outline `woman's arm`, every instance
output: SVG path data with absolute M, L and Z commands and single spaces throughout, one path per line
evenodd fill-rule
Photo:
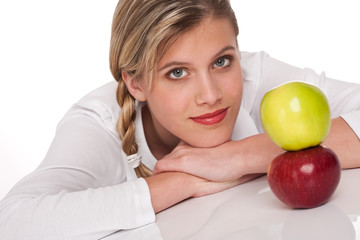
M 207 180 L 203 178 L 181 172 L 165 172 L 147 178 L 145 179 L 147 183 L 150 190 L 151 201 L 154 209 L 155 213 L 159 212 L 181 201 L 191 197 L 199 197 L 211 194 L 225 190 L 255 178 L 259 175 L 252 175 L 244 176 L 240 178 L 229 181 L 220 181 L 216 182 Z
M 336 153 L 339 159 L 342 168 L 353 168 L 360 167 L 360 158 L 358 157 L 360 154 L 360 142 L 357 136 L 351 128 L 340 116 L 336 118 L 332 119 L 330 131 L 328 136 L 322 145 L 330 148 Z M 266 134 L 259 134 L 244 140 L 249 142 L 247 145 L 250 150 L 249 152 L 252 156 L 247 156 L 252 159 L 258 159 L 254 161 L 246 161 L 246 169 L 251 172 L 262 172 L 267 171 L 267 168 L 271 160 L 278 155 L 281 151 L 269 138 Z M 256 151 L 256 147 L 254 150 L 254 146 L 260 143 L 264 145 Z
M 331 125 L 330 133 L 323 145 L 328 147 L 332 149 L 337 155 L 340 161 L 341 165 L 343 169 L 360 167 L 360 142 L 358 137 L 347 123 L 340 117 L 339 117 L 332 120 Z
M 232 181 L 239 178 L 254 174 L 262 174 L 266 172 L 269 163 L 274 157 L 283 152 L 283 150 L 274 144 L 266 134 L 258 134 L 238 141 L 230 141 L 216 147 L 210 148 L 194 148 L 188 145 L 181 144 L 168 155 L 158 161 L 154 169 L 154 174 L 171 171 L 184 172 L 214 181 L 224 182 L 225 181 Z
M 151 200 L 155 213 L 159 212 L 181 201 L 191 197 L 196 197 L 201 195 L 205 195 L 227 189 L 231 187 L 236 185 L 236 182 L 228 182 L 213 184 L 206 180 L 189 174 L 178 172 L 167 172 L 152 176 L 145 179 L 148 185 L 150 192 Z
M 250 174 L 262 173 L 266 173 L 270 162 L 278 155 L 284 151 L 273 143 L 267 134 L 263 133 L 248 137 L 242 140 L 228 142 L 214 148 L 203 149 L 199 148 L 195 148 L 182 144 L 178 147 L 170 154 L 158 162 L 155 167 L 154 172 L 156 174 L 169 171 L 176 171 L 189 173 L 204 178 L 214 181 L 231 181 Z M 327 139 L 323 144 L 333 150 L 338 155 L 342 168 L 349 168 L 360 167 L 360 160 L 358 157 L 360 154 L 360 141 L 348 124 L 340 117 L 332 120 L 330 132 Z
M 121 146 L 96 120 L 87 116 L 93 112 L 88 111 L 85 115 L 81 111 L 76 111 L 60 125 L 46 157 L 39 167 L 14 186 L 10 192 L 0 203 L 0 239 L 26 239 L 30 236 L 34 239 L 98 239 L 119 230 L 140 227 L 155 221 L 155 216 L 152 206 L 148 186 L 144 179 L 136 179 L 132 181 L 127 179 L 126 166 L 121 158 Z

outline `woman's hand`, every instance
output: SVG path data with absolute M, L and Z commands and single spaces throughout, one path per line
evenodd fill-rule
M 212 181 L 222 182 L 235 180 L 240 178 L 243 174 L 241 165 L 242 163 L 235 155 L 228 151 L 229 147 L 233 142 L 229 142 L 213 148 L 195 148 L 185 144 L 186 143 L 181 143 L 169 154 L 162 159 L 158 161 L 154 169 L 153 173 L 156 174 L 163 172 L 175 171 L 178 172 L 184 172 L 190 174 Z
M 264 134 L 258 134 L 239 141 L 230 141 L 218 146 L 211 148 L 195 148 L 185 144 L 181 143 L 169 154 L 162 159 L 158 161 L 154 169 L 154 175 L 146 179 L 150 190 L 153 206 L 156 212 L 158 212 L 180 201 L 190 197 L 198 197 L 215 193 L 228 189 L 262 175 L 266 172 L 269 164 L 272 159 L 283 151 L 278 147 Z
M 195 148 L 185 144 L 181 143 L 169 154 L 162 159 L 158 161 L 154 169 L 154 174 L 165 172 L 183 172 L 197 176 L 211 181 L 222 182 L 233 181 L 239 179 L 243 176 L 256 173 L 266 173 L 269 164 L 272 159 L 283 151 L 272 142 L 266 134 L 258 134 L 239 141 L 230 141 L 218 146 L 210 148 Z
M 198 187 L 197 187 L 195 192 L 192 197 L 199 197 L 207 195 L 212 194 L 226 190 L 246 182 L 254 179 L 264 174 L 252 174 L 250 175 L 246 175 L 238 179 L 232 181 L 220 182 L 211 181 L 204 179 L 198 179 Z

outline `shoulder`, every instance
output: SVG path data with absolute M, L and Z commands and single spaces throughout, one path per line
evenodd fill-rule
M 251 81 L 256 81 L 261 75 L 261 71 L 264 61 L 265 58 L 269 58 L 270 57 L 267 53 L 262 51 L 258 52 L 249 52 L 241 51 L 241 65 L 243 73 L 243 76 L 244 80 Z
M 243 83 L 243 95 L 242 104 L 245 109 L 250 113 L 251 113 L 258 93 L 262 76 L 263 62 L 264 57 L 268 56 L 268 54 L 264 52 L 247 52 L 243 51 L 239 54 L 241 54 L 241 64 Z
M 100 113 L 104 110 L 108 110 L 104 112 L 105 114 L 116 113 L 120 111 L 120 108 L 117 102 L 116 97 L 117 87 L 117 83 L 115 82 L 110 82 L 100 87 L 89 93 L 79 100 L 76 104 L 77 106 L 94 110 L 95 111 Z
M 116 97 L 117 88 L 117 84 L 114 80 L 114 82 L 110 82 L 98 88 L 87 94 L 83 97 L 71 107 L 60 122 L 59 125 L 60 126 L 65 123 L 70 119 L 80 116 L 88 118 L 94 120 L 104 127 L 108 131 L 113 134 L 117 135 L 115 127 L 119 116 L 121 111 L 121 109 L 117 102 Z

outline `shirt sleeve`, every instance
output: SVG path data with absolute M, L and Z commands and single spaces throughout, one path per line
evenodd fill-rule
M 360 86 L 359 84 L 336 80 L 329 78 L 323 73 L 317 74 L 312 69 L 306 68 L 299 68 L 280 61 L 273 58 L 263 51 L 258 53 L 244 53 L 245 59 L 242 63 L 244 71 L 244 84 L 248 86 L 247 88 L 253 90 L 248 92 L 244 91 L 245 104 L 253 119 L 260 132 L 264 132 L 260 119 L 260 106 L 263 96 L 271 89 L 287 82 L 294 81 L 301 81 L 311 83 L 319 87 L 327 96 L 331 110 L 331 114 L 332 118 L 341 116 L 355 132 L 360 139 Z
M 329 102 L 331 109 L 332 117 L 337 117 L 339 116 L 344 119 L 347 123 L 352 129 L 360 140 L 360 84 L 352 83 L 345 82 L 325 77 L 325 73 L 320 81 L 320 87 L 324 90 L 328 97 Z
M 0 237 L 5 239 L 98 239 L 119 230 L 136 228 L 155 221 L 155 215 L 151 202 L 149 190 L 145 180 L 141 178 L 128 181 L 122 158 L 120 143 L 99 124 L 95 117 L 91 117 L 91 112 L 79 111 L 68 116 L 66 121 L 62 122 L 57 131 L 56 135 L 44 160 L 38 168 L 19 182 L 10 192 L 0 204 Z

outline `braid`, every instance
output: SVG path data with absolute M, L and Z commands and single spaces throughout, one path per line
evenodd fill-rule
M 135 120 L 136 116 L 135 105 L 135 100 L 128 91 L 124 81 L 119 81 L 117 92 L 117 100 L 121 108 L 121 113 L 117 123 L 117 130 L 121 140 L 122 140 L 122 148 L 125 154 L 129 156 L 138 152 L 138 146 L 135 140 Z M 148 168 L 142 163 L 135 169 L 135 171 L 138 177 L 147 177 L 152 176 L 152 171 Z

